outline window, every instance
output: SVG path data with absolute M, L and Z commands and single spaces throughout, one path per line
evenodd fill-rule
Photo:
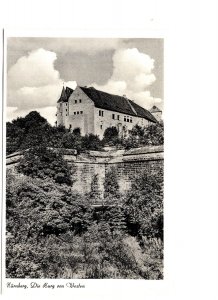
M 124 116 L 124 120 L 126 123 L 126 116 Z
M 80 111 L 80 114 L 83 114 L 83 111 Z
M 67 114 L 66 115 L 67 117 Z
M 130 117 L 130 123 L 132 123 L 132 117 Z
M 66 105 L 67 107 L 67 102 Z
M 129 117 L 127 117 L 127 122 L 129 122 Z
M 79 111 L 77 111 L 77 114 L 79 114 Z
M 115 114 L 112 114 L 112 119 L 115 119 Z
M 120 116 L 118 114 L 117 116 L 117 120 L 120 120 Z
M 82 102 L 80 98 L 79 101 L 80 104 Z
M 101 110 L 99 110 L 99 116 L 103 117 L 104 116 L 104 112 Z
M 75 100 L 75 104 L 77 104 L 77 100 Z
M 67 108 L 66 111 L 67 113 Z
M 74 112 L 74 115 L 76 115 L 76 112 Z
M 103 125 L 100 125 L 100 129 L 103 129 Z

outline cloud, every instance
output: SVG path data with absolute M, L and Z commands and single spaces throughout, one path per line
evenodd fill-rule
M 24 56 L 18 59 L 16 63 L 9 69 L 8 76 L 8 81 L 10 89 L 16 89 L 22 87 L 38 87 L 45 86 L 49 84 L 56 83 L 60 80 L 59 73 L 58 71 L 54 69 L 54 62 L 57 58 L 55 53 L 50 51 L 44 50 L 42 48 L 31 52 L 28 56 Z
M 93 86 L 98 89 L 103 90 L 107 92 L 121 95 L 125 94 L 129 98 L 133 100 L 140 105 L 146 108 L 150 108 L 154 104 L 158 104 L 158 102 L 161 107 L 162 99 L 152 97 L 148 88 L 155 82 L 156 78 L 153 72 L 154 68 L 154 60 L 148 55 L 144 53 L 139 52 L 135 47 L 130 49 L 120 49 L 116 50 L 113 56 L 113 72 L 111 77 L 105 85 L 99 85 L 95 83 L 91 84 Z
M 10 116 L 15 116 L 13 117 L 24 115 L 24 112 L 27 113 L 32 110 L 41 111 L 52 124 L 53 122 L 53 111 L 56 110 L 56 103 L 61 91 L 63 83 L 58 72 L 54 67 L 54 63 L 57 58 L 56 53 L 39 48 L 39 49 L 31 52 L 26 56 L 21 57 L 17 61 L 8 71 L 7 103 L 10 108 L 9 111 Z M 74 80 L 66 83 L 69 87 L 76 88 L 76 83 Z
M 42 114 L 52 125 L 55 122 L 56 102 L 60 95 L 63 83 L 59 73 L 54 66 L 57 56 L 55 52 L 41 48 L 30 52 L 26 55 L 21 57 L 11 67 L 8 72 L 7 100 L 8 110 L 8 121 L 20 116 L 25 116 L 30 110 L 36 110 Z M 154 83 L 156 79 L 154 74 L 155 62 L 149 55 L 139 52 L 137 48 L 123 49 L 116 49 L 113 56 L 113 72 L 106 84 L 102 85 L 96 83 L 90 84 L 98 89 L 114 94 L 125 95 L 140 105 L 146 108 L 150 108 L 153 104 L 157 104 L 161 108 L 162 104 L 162 100 L 158 98 L 153 98 L 148 88 Z M 101 49 L 108 48 L 111 43 L 111 39 L 104 39 L 104 41 L 101 40 Z M 70 81 L 65 84 L 74 89 L 77 85 L 76 81 Z M 98 40 L 96 40 L 89 49 L 96 49 L 99 45 Z M 77 46 L 74 51 L 81 49 L 81 39 L 77 39 Z M 66 47 L 70 40 L 68 39 L 63 47 Z M 115 39 L 113 46 L 115 47 L 117 40 Z M 88 46 L 87 39 L 84 45 Z M 76 45 L 74 40 L 74 46 Z

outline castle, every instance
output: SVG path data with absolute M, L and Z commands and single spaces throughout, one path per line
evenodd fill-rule
M 157 107 L 153 107 L 154 114 L 138 105 L 136 103 L 124 96 L 113 95 L 96 89 L 92 87 L 83 87 L 77 86 L 75 90 L 68 87 L 63 87 L 60 97 L 57 102 L 57 112 L 56 116 L 57 118 L 56 125 L 59 126 L 61 125 L 71 130 L 76 128 L 80 128 L 81 135 L 85 135 L 91 133 L 97 135 L 102 138 L 106 128 L 114 126 L 118 129 L 119 134 L 128 135 L 129 131 L 137 124 L 143 127 L 147 126 L 151 123 L 157 123 L 160 119 L 161 112 Z

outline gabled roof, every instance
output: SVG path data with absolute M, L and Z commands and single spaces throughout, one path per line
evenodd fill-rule
M 152 122 L 157 122 L 157 121 L 151 113 L 147 110 L 138 105 L 125 97 L 120 96 L 107 93 L 102 91 L 96 90 L 96 89 L 92 87 L 88 88 L 84 87 L 80 87 L 83 92 L 93 101 L 96 107 L 104 109 L 118 112 L 129 115 L 136 116 L 147 119 L 148 120 Z
M 154 105 L 150 110 L 151 113 L 162 112 L 158 107 Z
M 63 86 L 62 90 L 61 95 L 58 101 L 56 102 L 58 103 L 63 102 L 67 102 L 70 96 L 73 92 L 74 90 L 68 87 L 66 87 L 66 91 L 64 87 Z
M 66 87 L 66 91 L 67 101 L 71 95 L 72 94 L 74 90 L 68 87 Z

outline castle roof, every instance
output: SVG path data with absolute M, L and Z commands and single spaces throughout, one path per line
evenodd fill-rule
M 162 112 L 158 107 L 154 105 L 150 110 L 151 113 Z
M 59 99 L 57 102 L 57 103 L 62 102 L 67 102 L 70 96 L 73 92 L 74 90 L 68 87 L 65 88 L 67 89 L 63 88 L 65 87 L 63 86 L 60 98 Z
M 96 107 L 108 110 L 119 112 L 125 114 L 139 117 L 144 118 L 152 122 L 157 122 L 157 121 L 151 113 L 147 110 L 138 105 L 134 102 L 133 101 L 121 96 L 110 94 L 102 91 L 96 90 L 96 89 L 92 87 L 88 88 L 84 87 L 80 87 L 83 92 L 93 101 Z

